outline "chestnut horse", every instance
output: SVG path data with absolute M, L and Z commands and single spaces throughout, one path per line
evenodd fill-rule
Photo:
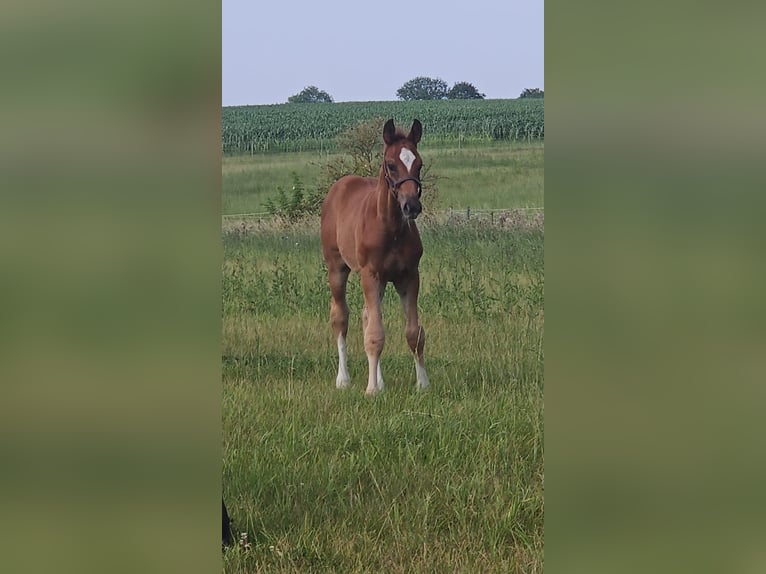
M 416 147 L 422 136 L 422 125 L 416 118 L 407 136 L 395 129 L 393 119 L 386 121 L 383 130 L 384 152 L 378 178 L 349 175 L 341 178 L 332 185 L 324 201 L 321 213 L 321 245 L 328 270 L 331 295 L 330 320 L 337 343 L 339 359 L 336 386 L 345 389 L 350 383 L 347 362 L 346 340 L 348 329 L 349 309 L 346 302 L 346 287 L 349 274 L 353 269 L 360 277 L 365 303 L 363 311 L 364 345 L 369 367 L 366 394 L 374 395 L 383 389 L 380 359 L 385 339 L 381 309 L 381 302 L 387 284 L 392 281 L 400 297 L 406 318 L 406 340 L 415 357 L 417 388 L 424 389 L 429 383 L 424 362 L 425 331 L 419 323 L 417 307 L 419 288 L 419 262 L 424 249 L 414 221 L 422 210 L 420 173 L 422 162 Z

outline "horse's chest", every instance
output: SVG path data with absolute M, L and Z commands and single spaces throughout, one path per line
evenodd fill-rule
M 368 268 L 385 280 L 390 281 L 416 270 L 423 250 L 418 234 L 405 232 L 400 234 L 392 234 L 385 230 L 376 230 L 377 234 L 368 228 L 365 234 L 358 238 L 357 247 L 357 259 L 359 266 Z
M 386 249 L 381 252 L 380 257 L 380 271 L 388 277 L 392 279 L 417 269 L 422 250 L 418 242 L 409 241 L 407 242 L 394 242 Z

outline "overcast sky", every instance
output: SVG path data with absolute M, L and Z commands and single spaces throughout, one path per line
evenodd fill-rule
M 396 100 L 396 91 L 403 83 L 417 76 L 439 77 L 451 85 L 459 81 L 470 82 L 488 98 L 515 98 L 526 88 L 544 88 L 544 4 L 542 0 L 470 0 L 455 6 L 444 0 L 411 0 L 407 2 L 368 2 L 356 0 L 293 1 L 223 0 L 222 29 L 222 105 L 265 104 L 283 103 L 307 86 L 314 85 L 327 92 L 337 101 Z

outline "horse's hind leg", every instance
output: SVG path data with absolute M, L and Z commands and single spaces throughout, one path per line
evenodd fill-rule
M 330 314 L 331 325 L 337 342 L 338 352 L 338 373 L 336 379 L 336 388 L 348 388 L 350 381 L 346 344 L 346 340 L 348 329 L 349 309 L 346 302 L 346 286 L 350 270 L 344 263 L 329 267 L 329 281 L 331 293 Z
M 424 389 L 430 385 L 424 362 L 425 330 L 419 323 L 417 304 L 419 289 L 419 272 L 414 273 L 402 280 L 395 282 L 395 287 L 400 296 L 406 320 L 405 334 L 408 345 L 415 356 L 415 362 L 417 383 L 417 388 Z

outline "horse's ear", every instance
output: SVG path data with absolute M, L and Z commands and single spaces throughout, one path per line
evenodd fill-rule
M 396 133 L 395 127 L 393 119 L 389 119 L 385 124 L 383 130 L 383 137 L 384 141 L 387 145 L 391 145 L 394 142 Z
M 418 144 L 421 138 L 422 134 L 422 126 L 421 122 L 416 118 L 413 122 L 410 132 L 407 137 L 413 144 Z

